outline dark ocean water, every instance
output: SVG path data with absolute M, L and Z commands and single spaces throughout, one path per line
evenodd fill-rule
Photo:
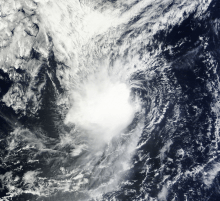
M 41 1 L 23 4 L 14 11 L 16 16 L 24 15 L 28 22 L 20 18 L 21 30 L 16 26 L 8 25 L 10 33 L 5 40 L 6 28 L 2 30 L 2 41 L 7 45 L 1 45 L 0 94 L 0 201 L 40 200 L 47 201 L 101 200 L 186 201 L 220 201 L 219 173 L 220 169 L 219 131 L 220 125 L 219 72 L 220 52 L 219 48 L 220 14 L 220 1 L 155 1 L 130 1 L 126 3 L 119 1 L 82 2 L 78 8 L 79 3 L 66 1 L 58 3 L 59 12 L 53 16 L 45 14 L 47 9 L 54 14 L 54 5 L 48 3 L 46 8 Z M 86 14 L 93 20 L 85 24 L 88 29 L 79 29 Z M 124 83 L 128 86 L 132 104 L 122 100 L 127 93 Z M 3 11 L 1 17 L 13 22 L 16 18 L 10 19 Z M 61 16 L 61 24 L 55 25 L 56 16 Z M 65 11 L 72 7 L 72 19 Z M 24 46 L 24 50 L 20 50 L 19 39 Z M 105 14 L 104 20 L 97 13 Z M 98 17 L 91 15 L 94 10 Z M 94 104 L 90 109 L 89 100 Z M 106 67 L 108 74 L 102 73 Z M 102 21 L 100 27 L 95 25 Z M 75 42 L 69 46 L 70 40 Z M 38 16 L 38 21 L 32 16 Z M 110 94 L 105 96 L 105 92 Z M 87 5 L 92 11 L 88 10 Z

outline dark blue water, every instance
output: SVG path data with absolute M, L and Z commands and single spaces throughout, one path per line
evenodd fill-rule
M 136 53 L 140 61 L 147 52 L 155 58 L 150 67 L 146 64 L 146 69 L 139 70 L 130 77 L 131 81 L 141 81 L 142 88 L 132 88 L 132 93 L 137 94 L 142 102 L 142 106 L 145 111 L 144 127 L 134 155 L 131 160 L 131 167 L 119 181 L 120 185 L 117 189 L 103 194 L 98 200 L 143 200 L 182 201 L 186 200 L 199 201 L 216 201 L 220 199 L 219 173 L 220 169 L 219 146 L 219 129 L 220 125 L 219 118 L 220 111 L 219 96 L 219 72 L 220 52 L 219 48 L 220 2 L 213 0 L 206 11 L 198 18 L 196 9 L 189 15 L 185 14 L 184 20 L 180 23 L 158 31 L 154 34 L 150 45 L 143 43 Z M 84 191 L 94 189 L 104 181 L 93 182 L 89 175 L 86 176 L 91 182 L 82 186 L 82 190 L 78 192 L 65 191 L 57 189 L 46 196 L 33 193 L 39 185 L 37 180 L 34 188 L 30 188 L 22 179 L 27 171 L 40 171 L 40 176 L 45 184 L 60 174 L 60 166 L 72 171 L 73 164 L 78 163 L 84 157 L 88 157 L 87 153 L 82 153 L 78 159 L 70 156 L 72 146 L 66 146 L 61 149 L 56 146 L 59 141 L 59 133 L 73 129 L 63 124 L 64 116 L 57 109 L 56 101 L 58 96 L 64 94 L 65 90 L 57 77 L 56 70 L 60 64 L 55 57 L 52 49 L 46 61 L 38 50 L 33 50 L 29 59 L 38 61 L 42 63 L 31 89 L 37 94 L 38 110 L 33 111 L 36 101 L 30 101 L 26 103 L 26 112 L 15 110 L 1 101 L 0 109 L 0 175 L 0 194 L 3 200 L 66 200 L 96 200 L 89 197 Z M 117 40 L 116 45 L 119 49 L 128 40 L 135 40 L 145 30 L 151 31 L 151 27 L 148 21 L 141 27 L 133 28 L 143 17 L 148 7 L 127 23 L 125 30 Z M 11 66 L 12 70 L 16 71 L 16 75 L 26 77 L 18 80 L 10 78 L 9 73 L 0 69 L 0 99 L 16 84 L 19 84 L 24 92 L 30 84 L 30 79 L 26 70 L 17 70 Z M 36 140 L 31 141 L 34 146 L 27 149 L 23 149 L 30 141 L 23 139 L 20 135 L 10 134 L 18 127 L 28 130 L 22 134 Z M 9 186 L 13 184 L 17 189 L 21 189 L 23 193 L 13 195 L 13 191 Z M 53 149 L 54 152 L 38 152 L 41 147 L 41 141 L 45 149 Z M 12 150 L 7 147 L 14 140 L 19 144 Z M 126 129 L 130 130 L 138 124 L 138 118 Z M 166 13 L 176 2 L 172 2 L 168 7 L 161 8 Z M 129 49 L 122 54 L 124 58 L 129 57 Z M 111 62 L 115 63 L 116 53 L 111 56 Z M 34 137 L 28 131 L 39 131 Z M 35 161 L 31 163 L 27 162 L 30 155 Z M 56 187 L 56 182 L 63 179 L 59 178 L 54 180 L 53 186 Z M 30 194 L 24 190 L 31 189 Z M 52 44 L 54 38 L 49 38 Z M 154 53 L 160 49 L 160 54 Z M 118 1 L 111 1 L 112 5 Z M 38 90 L 42 84 L 42 91 Z M 12 175 L 6 178 L 7 173 Z M 12 194 L 11 198 L 5 198 Z M 64 114 L 68 112 L 64 110 Z

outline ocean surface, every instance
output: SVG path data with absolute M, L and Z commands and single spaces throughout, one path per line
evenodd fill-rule
M 220 122 L 220 1 L 214 0 L 83 0 L 0 0 L 0 201 L 220 201 L 220 138 L 219 134 Z

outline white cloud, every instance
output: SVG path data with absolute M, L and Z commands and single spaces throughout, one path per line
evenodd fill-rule
M 66 116 L 65 123 L 73 123 L 80 128 L 85 130 L 87 132 L 93 137 L 107 141 L 111 140 L 114 136 L 127 127 L 132 121 L 134 117 L 135 112 L 135 108 L 132 104 L 130 100 L 130 90 L 128 86 L 124 83 L 119 82 L 113 82 L 106 72 L 99 72 L 96 74 L 92 75 L 85 81 L 81 84 L 79 88 L 75 89 L 72 93 L 72 107 Z

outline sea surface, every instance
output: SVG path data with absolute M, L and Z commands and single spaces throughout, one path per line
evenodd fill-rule
M 220 111 L 220 0 L 126 0 L 0 0 L 0 201 L 220 201 L 220 151 L 219 147 Z

